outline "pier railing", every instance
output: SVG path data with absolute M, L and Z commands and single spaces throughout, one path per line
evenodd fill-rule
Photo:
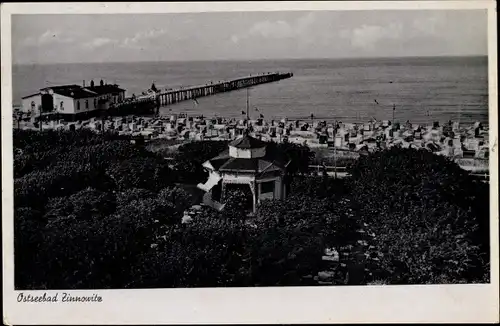
M 293 73 L 278 73 L 272 73 L 253 75 L 225 81 L 213 82 L 204 85 L 184 87 L 176 89 L 169 89 L 165 91 L 158 91 L 147 96 L 135 98 L 128 98 L 123 102 L 111 105 L 110 115 L 133 114 L 153 113 L 159 111 L 159 107 L 183 101 L 190 100 L 249 87 L 261 84 L 273 82 L 293 77 Z
M 186 88 L 165 91 L 157 94 L 157 100 L 161 106 L 167 105 L 183 101 L 212 95 L 244 88 L 266 83 L 278 81 L 284 79 L 290 78 L 294 75 L 291 73 L 269 73 L 267 74 L 262 74 L 251 76 L 243 77 L 231 80 L 214 83 L 198 86 L 193 86 Z

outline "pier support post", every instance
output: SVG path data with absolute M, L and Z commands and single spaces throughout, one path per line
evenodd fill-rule
M 181 88 L 167 91 L 157 95 L 157 101 L 159 106 L 171 104 L 195 98 L 207 96 L 253 86 L 292 77 L 293 73 L 286 73 L 282 74 L 278 73 L 265 73 L 227 81 L 220 81 L 215 83 L 211 82 L 203 86 L 189 89 L 183 89 Z

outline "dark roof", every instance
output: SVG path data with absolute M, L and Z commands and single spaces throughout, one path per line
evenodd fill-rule
M 92 87 L 82 87 L 78 85 L 72 84 L 74 85 L 69 85 L 53 86 L 44 88 L 41 90 L 46 90 L 51 89 L 54 93 L 73 98 L 77 99 L 81 98 L 85 98 L 94 97 L 99 95 L 115 93 L 120 92 L 126 91 L 118 87 L 118 85 L 112 84 L 100 85 Z
M 266 152 L 266 153 L 263 157 L 253 158 L 234 158 L 229 155 L 229 150 L 226 150 L 210 160 L 209 161 L 216 171 L 234 171 L 258 173 L 284 170 L 287 164 L 280 156 L 275 153 Z M 229 144 L 239 148 L 260 148 L 267 145 L 267 143 L 254 138 L 246 134 L 241 138 Z M 245 147 L 239 147 L 240 145 Z M 251 147 L 246 147 L 247 146 L 253 146 Z
M 220 167 L 230 159 L 229 152 L 229 150 L 226 150 L 217 156 L 213 158 L 209 161 L 212 166 L 213 166 L 215 170 L 219 170 Z
M 97 94 L 94 92 L 89 91 L 85 89 L 78 85 L 65 85 L 61 86 L 53 86 L 42 89 L 43 90 L 52 90 L 54 93 L 68 97 L 75 98 L 75 99 L 84 98 L 95 97 Z
M 41 94 L 40 92 L 32 94 L 22 97 L 22 99 L 24 99 L 38 95 L 42 95 Z
M 54 91 L 57 90 L 68 89 L 81 88 L 81 86 L 74 84 L 70 85 L 68 85 L 52 86 L 44 88 L 45 89 L 53 89 Z
M 242 149 L 246 149 L 259 148 L 266 147 L 267 143 L 258 139 L 254 138 L 247 134 L 244 135 L 244 136 L 233 141 L 228 145 L 231 146 Z
M 92 92 L 82 88 L 75 88 L 73 89 L 53 89 L 54 93 L 73 98 L 77 99 L 84 98 L 96 97 L 98 95 L 94 92 Z
M 106 84 L 104 85 L 97 85 L 93 87 L 87 87 L 87 89 L 88 89 L 99 94 L 100 95 L 114 93 L 124 92 L 125 90 L 119 87 L 115 84 Z
M 229 158 L 225 163 L 220 166 L 219 171 L 233 171 L 248 172 L 259 173 L 265 171 L 281 170 L 285 168 L 277 165 L 277 162 L 269 161 L 263 158 L 253 158 L 249 159 L 243 158 Z

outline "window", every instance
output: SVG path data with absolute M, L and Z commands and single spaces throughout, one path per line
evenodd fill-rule
M 79 112 L 80 108 L 80 101 L 77 101 L 77 109 Z
M 97 98 L 94 98 L 94 108 L 97 108 Z
M 36 106 L 35 101 L 32 101 L 31 104 L 31 110 L 34 111 L 35 111 Z
M 60 103 L 60 110 L 63 111 L 64 111 L 64 103 L 62 100 Z
M 261 183 L 261 193 L 274 193 L 275 183 L 275 181 L 268 181 L 270 182 L 265 182 Z
M 89 102 L 87 99 L 85 102 L 85 108 L 88 109 L 89 107 Z

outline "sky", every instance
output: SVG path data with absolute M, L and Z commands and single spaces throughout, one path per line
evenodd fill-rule
M 197 60 L 238 60 L 369 57 L 487 55 L 487 10 L 377 10 L 373 11 L 303 11 L 159 14 L 94 14 L 12 15 L 12 52 L 14 64 L 26 64 L 96 62 L 172 61 Z

